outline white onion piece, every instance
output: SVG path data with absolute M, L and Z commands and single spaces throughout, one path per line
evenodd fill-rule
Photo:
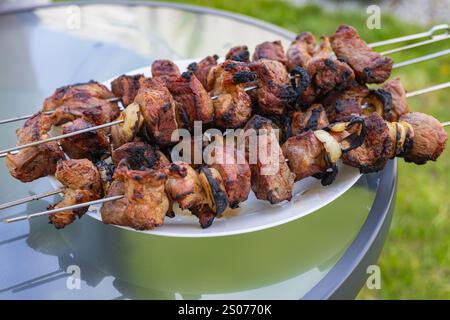
M 332 163 L 336 163 L 341 157 L 342 155 L 342 151 L 340 146 L 336 139 L 326 131 L 322 130 L 315 130 L 314 133 L 317 139 L 323 143 L 324 147 L 328 154 Z

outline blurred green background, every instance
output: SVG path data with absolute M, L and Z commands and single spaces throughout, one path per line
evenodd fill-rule
M 447 149 L 438 161 L 420 167 L 399 161 L 399 185 L 396 209 L 389 236 L 379 260 L 382 276 L 382 290 L 370 290 L 365 288 L 359 293 L 358 299 L 450 299 L 450 196 L 450 148 Z M 448 22 L 434 16 L 429 19 L 423 16 L 420 26 L 411 19 L 395 17 L 387 13 L 386 7 L 382 5 L 381 30 L 369 30 L 366 26 L 366 1 L 359 1 L 360 6 L 347 3 L 342 9 L 338 1 L 321 1 L 317 3 L 310 1 L 242 0 L 183 0 L 174 2 L 180 2 L 216 8 L 235 12 L 255 17 L 275 24 L 295 32 L 310 31 L 317 36 L 333 33 L 339 24 L 345 23 L 355 26 L 367 42 L 372 42 L 427 30 L 432 25 L 430 20 L 435 20 L 432 24 Z M 408 91 L 411 91 L 450 80 L 450 56 L 426 62 L 395 70 L 393 75 L 399 75 Z M 443 121 L 450 121 L 450 107 L 447 102 L 450 89 L 409 99 L 411 110 L 428 113 Z M 449 48 L 449 39 L 440 43 L 402 53 L 397 53 L 392 56 L 397 62 L 436 51 Z M 422 9 L 416 0 L 415 6 L 409 14 Z M 420 1 L 424 5 L 433 5 L 433 1 Z M 438 5 L 449 1 L 434 1 Z

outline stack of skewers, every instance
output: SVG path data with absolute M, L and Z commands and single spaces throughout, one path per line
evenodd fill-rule
M 257 46 L 252 57 L 246 45 L 231 48 L 220 64 L 218 56 L 209 56 L 191 65 L 182 73 L 173 61 L 157 60 L 151 65 L 152 79 L 141 75 L 123 75 L 111 82 L 111 90 L 96 81 L 62 87 L 44 101 L 41 111 L 31 116 L 17 132 L 17 147 L 0 151 L 12 176 L 26 183 L 52 174 L 63 185 L 63 189 L 44 194 L 63 193 L 63 199 L 43 213 L 31 214 L 27 218 L 46 214 L 55 228 L 63 228 L 87 212 L 89 206 L 103 202 L 101 213 L 103 222 L 146 230 L 162 225 L 166 216 L 174 216 L 174 204 L 198 217 L 201 227 L 209 227 L 215 218 L 245 201 L 252 189 L 258 199 L 276 204 L 291 200 L 294 182 L 314 176 L 325 186 L 333 183 L 338 173 L 338 161 L 367 173 L 382 170 L 390 158 L 399 157 L 417 164 L 435 161 L 443 151 L 448 137 L 443 124 L 431 116 L 409 110 L 407 98 L 447 87 L 449 83 L 407 94 L 398 77 L 389 80 L 392 69 L 406 64 L 394 64 L 392 59 L 371 49 L 351 26 L 340 26 L 331 37 L 322 37 L 319 45 L 311 33 L 305 32 L 296 37 L 286 52 L 279 41 L 265 42 Z M 255 154 L 248 146 L 250 137 L 244 135 L 244 148 L 230 147 L 222 134 L 215 136 L 214 157 L 200 161 L 176 161 L 171 156 L 174 146 L 180 142 L 172 137 L 179 128 L 192 132 L 197 121 L 205 128 L 215 128 L 224 133 L 229 129 L 253 130 L 265 147 Z M 188 148 L 203 152 L 211 141 L 201 140 L 200 145 L 194 143 Z M 63 134 L 52 136 L 54 128 L 59 128 Z M 24 219 L 20 217 L 6 220 L 10 222 Z M 258 152 L 263 152 L 267 159 L 262 159 Z

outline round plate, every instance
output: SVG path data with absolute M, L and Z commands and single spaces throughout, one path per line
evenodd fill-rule
M 216 218 L 212 225 L 206 229 L 202 229 L 199 225 L 197 217 L 190 215 L 177 215 L 173 218 L 166 218 L 163 225 L 149 231 L 138 231 L 131 228 L 120 226 L 115 226 L 127 229 L 131 231 L 170 237 L 210 237 L 231 235 L 261 230 L 280 225 L 305 216 L 312 213 L 336 199 L 353 186 L 360 177 L 359 170 L 338 163 L 339 173 L 335 181 L 329 186 L 323 187 L 318 179 L 312 178 L 303 179 L 295 184 L 292 201 L 274 205 L 257 199 L 251 191 L 247 200 L 237 209 L 226 211 L 221 218 Z M 151 76 L 150 66 L 126 72 L 129 74 L 143 74 L 147 77 Z M 99 210 L 100 206 L 91 207 L 88 216 L 101 221 L 101 216 Z M 174 61 L 181 70 L 186 70 L 188 65 L 197 59 Z M 53 187 L 57 188 L 61 186 L 55 178 L 51 177 L 50 180 Z M 109 87 L 111 82 L 116 77 L 103 82 L 103 84 Z

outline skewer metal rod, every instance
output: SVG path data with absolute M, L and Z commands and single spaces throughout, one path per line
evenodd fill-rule
M 51 137 L 47 139 L 37 141 L 6 149 L 0 151 L 0 155 L 6 154 L 12 151 L 18 150 L 39 145 L 43 143 L 46 143 L 62 139 L 74 136 L 80 134 L 97 130 L 113 126 L 124 122 L 124 120 L 117 120 L 111 122 L 96 126 L 88 128 L 83 129 L 73 132 L 52 137 Z
M 445 82 L 447 83 L 444 83 L 432 86 L 423 89 L 415 90 L 417 91 L 408 92 L 406 95 L 407 98 L 413 97 L 427 93 L 443 89 L 450 87 L 450 82 Z
M 119 196 L 114 196 L 83 203 L 78 204 L 54 209 L 40 212 L 36 213 L 12 218 L 4 219 L 3 222 L 10 223 L 19 221 L 24 220 L 28 220 L 40 216 L 48 215 L 67 210 L 72 210 L 93 205 L 101 204 L 107 202 L 122 199 L 125 195 L 117 195 Z M 450 121 L 441 123 L 443 127 L 450 126 Z M 49 194 L 53 192 L 57 193 L 61 192 L 61 189 L 49 192 Z M 14 201 L 3 205 L 1 206 L 4 207 L 9 204 L 16 205 L 12 204 Z M 14 202 L 24 201 L 23 200 L 28 199 L 26 198 L 19 200 Z
M 432 37 L 439 37 L 439 32 L 444 31 L 445 31 L 444 35 L 448 34 L 450 30 L 450 26 L 447 24 L 442 24 L 434 26 L 427 31 L 415 34 L 400 37 L 381 41 L 369 44 L 367 45 L 372 48 L 384 46 L 403 42 L 415 40 Z
M 27 220 L 40 216 L 49 215 L 55 213 L 62 212 L 60 211 L 72 210 L 93 205 L 99 204 L 110 201 L 118 200 L 124 197 L 123 195 L 117 195 L 119 196 L 114 196 L 101 199 L 87 202 L 69 206 L 54 209 L 40 212 L 32 214 L 20 216 L 12 218 L 4 219 L 3 221 L 7 223 L 10 223 L 23 220 Z
M 0 124 L 4 124 L 13 122 L 23 120 L 25 120 L 30 118 L 34 115 L 27 115 L 25 116 L 15 117 L 8 119 L 0 120 Z M 42 112 L 42 114 L 50 115 L 55 111 L 48 111 L 46 112 Z
M 24 198 L 5 203 L 1 205 L 0 206 L 0 210 L 1 210 L 14 206 L 22 204 L 28 202 L 36 200 L 54 195 L 61 193 L 65 190 L 63 189 L 59 189 L 55 190 L 39 194 L 32 195 Z
M 440 41 L 445 40 L 450 38 L 449 32 L 450 30 L 450 26 L 446 24 L 442 24 L 433 27 L 429 30 L 425 32 L 392 39 L 390 39 L 370 44 L 367 45 L 372 48 L 408 41 L 431 37 L 431 39 L 426 40 L 401 47 L 390 50 L 385 51 L 379 54 L 386 55 L 433 43 Z M 17 121 L 25 120 L 33 116 L 31 115 L 27 115 L 25 116 L 15 117 L 10 119 L 0 120 L 0 125 Z M 394 67 L 399 67 L 430 59 L 434 58 L 434 56 L 424 60 L 420 60 L 413 62 L 413 60 L 410 60 L 396 64 Z M 116 102 L 120 101 L 120 98 L 116 97 L 105 99 L 110 102 Z M 432 34 L 436 33 L 440 31 L 447 31 L 443 34 L 438 34 L 434 35 Z M 247 91 L 255 89 L 257 87 L 251 87 L 244 89 Z M 43 113 L 50 115 L 55 111 L 48 111 Z M 210 98 L 215 101 L 219 96 L 214 96 Z M 423 59 L 428 56 L 426 56 L 416 59 Z M 409 64 L 405 63 L 410 62 Z M 440 55 L 436 56 L 439 57 Z
M 446 49 L 448 50 L 443 50 L 438 52 L 426 55 L 416 58 L 397 63 L 393 65 L 393 67 L 394 69 L 399 68 L 417 63 L 433 59 L 439 57 L 449 54 L 450 54 L 450 49 Z
M 383 55 L 387 55 L 418 47 L 433 43 L 440 41 L 442 41 L 450 38 L 450 35 L 445 35 L 441 36 L 436 36 L 435 38 L 415 43 L 397 48 L 385 51 L 379 54 Z

